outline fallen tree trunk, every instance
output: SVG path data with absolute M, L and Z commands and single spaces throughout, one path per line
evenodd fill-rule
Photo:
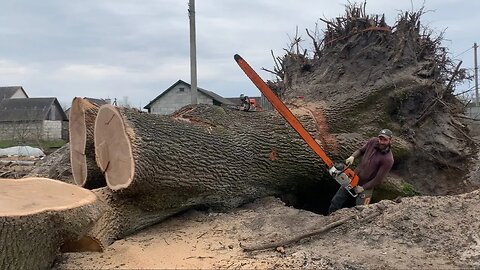
M 76 186 L 45 178 L 27 178 L 25 179 L 0 179 L 0 246 L 0 269 L 49 269 L 53 262 L 61 246 L 66 242 L 78 239 L 88 231 L 101 212 L 97 198 L 92 192 Z
M 90 189 L 102 187 L 106 185 L 104 176 L 98 167 L 95 160 L 94 139 L 94 131 L 95 119 L 97 115 L 99 106 L 84 99 L 79 97 L 75 97 L 72 102 L 69 121 L 70 151 L 70 158 L 73 177 L 76 184 L 83 187 Z
M 260 197 L 279 194 L 293 190 L 304 183 L 315 181 L 320 181 L 325 171 L 323 163 L 284 120 L 274 112 L 240 112 L 219 107 L 202 105 L 186 107 L 172 117 L 153 115 L 131 109 L 119 108 L 109 105 L 104 105 L 99 110 L 95 128 L 95 148 L 98 165 L 105 174 L 108 187 L 125 195 L 134 196 L 138 203 L 148 208 L 170 209 L 196 205 L 205 205 L 221 209 L 231 208 Z M 312 118 L 300 117 L 308 130 L 315 134 L 317 128 Z
M 205 205 L 222 209 L 233 207 L 250 200 L 268 195 L 283 193 L 285 189 L 294 189 L 303 182 L 320 180 L 322 173 L 322 163 L 279 115 L 274 112 L 250 113 L 228 110 L 222 108 L 201 105 L 182 109 L 172 117 L 153 115 L 129 109 L 104 106 L 99 110 L 95 133 L 95 140 L 99 165 L 105 172 L 108 187 L 92 190 L 104 205 L 102 215 L 85 237 L 70 246 L 70 251 L 88 250 L 93 251 L 100 251 L 117 240 L 161 221 L 172 215 L 190 208 L 195 205 Z M 302 116 L 300 118 L 314 135 L 317 131 L 313 118 Z
M 127 236 L 159 222 L 169 217 L 186 209 L 179 208 L 169 209 L 158 209 L 150 210 L 142 208 L 135 199 L 122 197 L 112 191 L 107 187 L 92 190 L 103 204 L 101 216 L 85 237 L 91 239 L 88 243 L 96 243 L 96 246 L 90 246 L 90 251 L 102 251 L 108 246 L 118 239 L 122 239 Z M 82 251 L 83 245 L 79 244 L 71 251 Z

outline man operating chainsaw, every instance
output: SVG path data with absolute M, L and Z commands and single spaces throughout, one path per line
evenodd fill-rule
M 382 129 L 377 137 L 371 138 L 364 146 L 357 150 L 345 161 L 346 165 L 350 166 L 357 157 L 362 157 L 359 165 L 354 172 L 359 176 L 359 184 L 353 189 L 358 196 L 356 198 L 356 205 L 368 205 L 372 196 L 374 188 L 381 184 L 384 178 L 393 166 L 394 160 L 391 150 L 391 145 L 393 133 L 388 129 Z M 329 214 L 343 207 L 343 205 L 351 195 L 349 193 L 344 187 L 340 187 L 332 199 L 329 209 Z

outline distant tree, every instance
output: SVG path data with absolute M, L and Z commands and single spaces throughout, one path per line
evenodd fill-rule
M 67 102 L 60 102 L 61 108 L 62 106 L 63 111 L 66 111 L 70 106 L 71 105 Z

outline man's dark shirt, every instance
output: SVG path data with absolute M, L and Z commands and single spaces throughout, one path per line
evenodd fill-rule
M 369 140 L 363 147 L 359 149 L 362 159 L 359 165 L 355 171 L 360 178 L 359 185 L 366 189 L 366 190 L 371 189 L 377 186 L 381 183 L 388 172 L 389 172 L 393 165 L 394 161 L 393 155 L 389 148 L 383 151 L 379 149 L 379 145 L 378 138 L 374 137 Z

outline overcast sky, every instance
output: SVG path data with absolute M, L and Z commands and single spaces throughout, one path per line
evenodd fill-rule
M 22 85 L 30 97 L 56 96 L 63 105 L 69 105 L 74 96 L 118 99 L 122 103 L 127 96 L 129 104 L 141 108 L 178 80 L 190 81 L 188 0 L 84 0 L 80 1 L 60 0 L 0 0 L 0 86 Z M 270 49 L 279 55 L 288 46 L 297 26 L 302 36 L 309 41 L 304 28 L 314 29 L 319 18 L 333 18 L 343 14 L 347 1 L 328 0 L 196 0 L 196 13 L 198 86 L 215 92 L 225 97 L 237 97 L 241 92 L 251 96 L 260 94 L 232 59 L 233 55 L 239 53 L 253 66 L 264 80 L 273 78 L 270 74 L 259 69 L 263 67 L 271 69 L 273 65 Z M 477 41 L 478 28 L 480 24 L 480 1 L 454 0 L 426 0 L 425 9 L 429 11 L 423 18 L 423 23 L 439 32 L 446 30 L 444 44 L 455 58 L 464 61 L 463 67 L 473 68 L 473 43 Z M 382 0 L 368 0 L 367 5 L 367 14 L 386 13 L 387 23 L 392 24 L 400 10 L 419 9 L 425 1 L 409 0 L 386 1 Z M 311 46 L 308 41 L 304 46 L 310 50 Z

